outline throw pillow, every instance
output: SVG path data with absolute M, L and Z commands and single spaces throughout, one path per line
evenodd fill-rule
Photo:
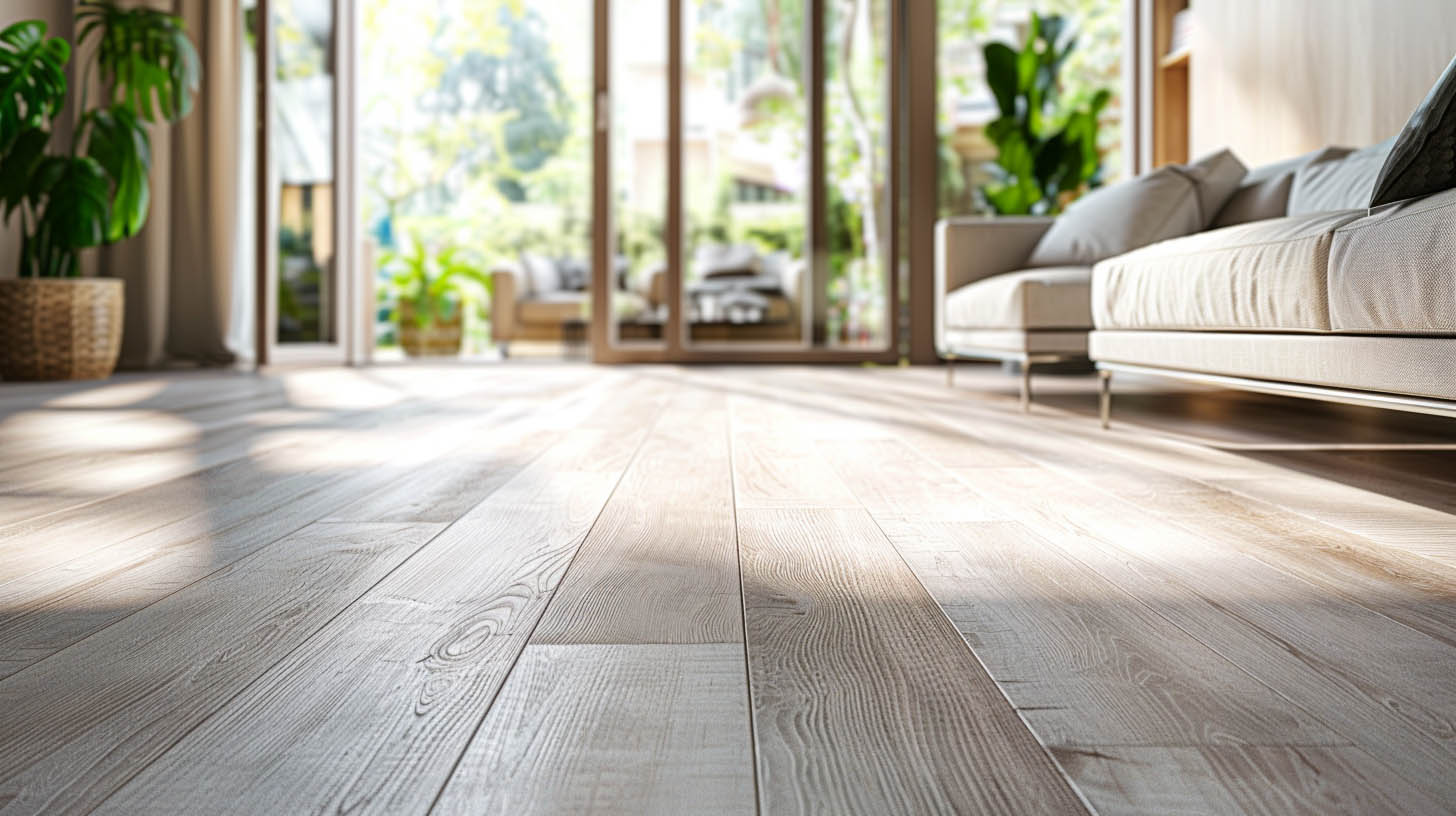
M 1057 219 L 1035 247 L 1028 262 L 1028 267 L 1087 266 L 1147 245 L 1201 231 L 1237 188 L 1246 168 L 1227 150 L 1206 157 L 1191 165 L 1171 165 L 1119 183 L 1094 190 L 1072 204 Z
M 1412 115 L 1398 137 L 1375 182 L 1369 205 L 1372 208 L 1397 201 L 1429 195 L 1456 187 L 1456 59 L 1452 60 L 1421 104 Z
M 1368 208 L 1375 181 L 1394 143 L 1392 139 L 1356 151 L 1338 160 L 1308 165 L 1296 171 L 1291 187 L 1288 205 L 1288 215 L 1294 216 L 1325 212 Z
M 526 252 L 521 254 L 520 259 L 524 274 L 524 294 L 537 297 L 562 290 L 563 286 L 560 273 L 555 262 L 551 258 L 538 254 Z
M 569 257 L 563 257 L 556 260 L 555 264 L 561 281 L 561 289 L 568 291 L 586 291 L 589 287 L 589 281 L 590 271 L 587 263 L 581 260 Z
M 1215 217 L 1212 228 L 1220 228 L 1255 221 L 1283 217 L 1287 214 L 1290 193 L 1295 173 L 1305 166 L 1340 159 L 1352 152 L 1350 148 L 1326 147 L 1307 154 L 1257 168 L 1248 172 L 1237 190 Z

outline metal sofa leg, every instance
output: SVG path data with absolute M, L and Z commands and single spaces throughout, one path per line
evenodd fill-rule
M 945 357 L 946 361 L 946 385 L 948 389 L 954 387 L 954 371 L 955 363 L 957 359 L 956 355 L 948 352 Z
M 1023 360 L 1021 366 L 1020 393 L 1020 404 L 1023 412 L 1029 412 L 1031 399 L 1031 364 L 1028 360 Z
M 1112 371 L 1099 370 L 1099 413 L 1102 430 L 1110 429 L 1111 407 L 1111 385 Z

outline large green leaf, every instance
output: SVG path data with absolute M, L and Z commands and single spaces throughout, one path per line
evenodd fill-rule
M 40 211 L 40 220 L 49 228 L 49 241 L 57 248 L 72 251 L 100 245 L 105 241 L 110 209 L 108 177 L 103 167 L 94 159 L 87 157 L 52 156 L 44 158 L 36 169 L 32 190 L 32 204 Z
M 1002 43 L 989 43 L 983 50 L 986 66 L 986 80 L 996 99 L 1001 115 L 1007 117 L 1014 116 L 1016 111 L 1016 99 L 1019 89 L 1017 71 L 1017 54 L 1013 49 Z
M 111 243 L 136 235 L 146 221 L 149 209 L 149 185 L 148 174 L 151 164 L 150 141 L 144 125 L 127 106 L 118 105 L 107 109 L 100 109 L 87 114 L 85 125 L 89 125 L 88 155 L 97 161 L 110 178 L 112 193 L 107 238 Z
M 71 50 L 67 42 L 57 38 L 46 39 L 46 24 L 32 19 L 14 24 L 0 32 L 0 150 L 6 149 L 23 131 L 43 126 L 46 119 L 54 116 L 64 103 L 67 90 L 65 68 L 70 58 Z
M 201 71 L 197 52 L 187 36 L 184 21 L 178 16 L 147 8 L 121 8 L 112 0 L 83 0 L 77 12 L 78 40 L 84 43 L 97 38 L 97 60 L 104 77 L 113 89 L 113 102 L 128 105 L 136 116 L 147 121 L 178 121 L 192 110 L 192 98 L 200 83 Z
M 13 139 L 8 149 L 0 155 L 0 201 L 4 208 L 4 220 L 8 220 L 16 209 L 24 203 L 30 194 L 33 176 L 51 136 L 41 127 L 32 127 L 24 130 Z

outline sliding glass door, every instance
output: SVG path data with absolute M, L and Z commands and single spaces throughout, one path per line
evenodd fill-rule
M 596 216 L 596 288 L 594 352 L 598 360 L 896 359 L 896 282 L 894 142 L 896 0 L 598 0 Z

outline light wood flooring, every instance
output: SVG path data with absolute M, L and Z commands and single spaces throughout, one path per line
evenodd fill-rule
M 524 363 L 121 377 L 100 385 L 0 385 L 0 813 L 298 813 L 1431 814 L 1456 812 L 1456 422 L 1147 383 L 1118 396 L 1113 430 L 1098 429 L 1091 377 L 1041 377 L 1032 414 L 1017 410 L 1014 379 L 967 365 L 949 390 L 941 370 L 789 367 L 620 368 Z

